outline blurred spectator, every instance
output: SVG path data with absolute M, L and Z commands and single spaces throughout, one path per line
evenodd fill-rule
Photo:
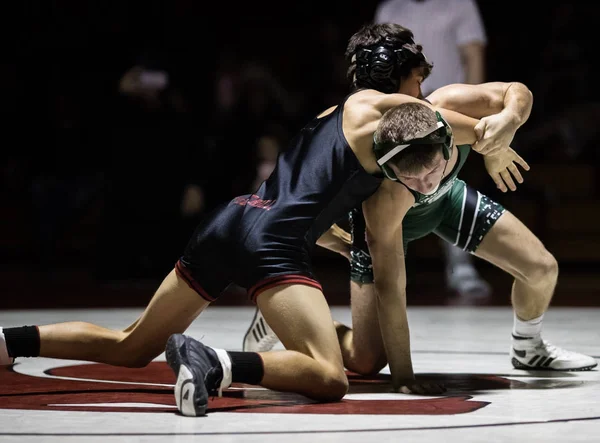
M 105 216 L 102 227 L 98 268 L 98 276 L 106 280 L 133 278 L 153 278 L 164 274 L 173 266 L 204 206 L 205 166 L 202 133 L 198 130 L 189 102 L 186 98 L 170 59 L 161 52 L 155 51 L 150 55 L 146 55 L 124 72 L 117 85 L 119 95 L 114 105 L 114 114 L 105 129 L 111 132 L 111 140 L 106 152 L 111 158 L 105 197 Z
M 269 169 L 268 164 L 272 161 L 274 145 L 280 147 L 286 145 L 290 127 L 295 123 L 298 112 L 287 90 L 283 86 L 279 78 L 260 62 L 245 62 L 237 66 L 237 72 L 230 68 L 222 71 L 217 81 L 219 94 L 217 101 L 220 105 L 220 114 L 214 130 L 217 135 L 215 163 L 223 161 L 223 157 L 236 158 L 237 162 L 228 164 L 226 177 L 231 180 L 229 188 L 220 185 L 220 201 L 253 191 L 257 183 L 261 182 L 265 171 Z M 219 182 L 223 183 L 223 177 L 219 177 Z M 263 164 L 262 170 L 258 165 Z
M 438 88 L 453 83 L 464 83 L 477 84 L 485 81 L 485 54 L 487 38 L 478 7 L 474 0 L 385 0 L 377 6 L 374 22 L 379 23 L 391 22 L 406 26 L 414 33 L 415 41 L 422 45 L 424 54 L 434 66 L 431 74 L 422 85 L 422 92 L 425 97 Z M 473 263 L 473 258 L 466 252 L 446 242 L 441 241 L 446 256 L 446 282 L 448 287 L 456 292 L 458 296 L 450 301 L 454 303 L 465 304 L 486 302 L 491 296 L 491 287 L 479 274 Z
M 276 165 L 278 154 L 284 150 L 288 140 L 288 130 L 280 125 L 273 125 L 270 127 L 266 128 L 262 136 L 259 137 L 256 146 L 256 174 L 252 185 L 249 192 L 255 192 L 260 186 L 270 175 L 273 171 Z

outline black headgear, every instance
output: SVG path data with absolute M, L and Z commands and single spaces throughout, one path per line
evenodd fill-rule
M 401 77 L 399 71 L 403 63 L 409 59 L 414 57 L 418 57 L 424 61 L 426 60 L 423 54 L 420 52 L 412 39 L 408 42 L 403 44 L 396 43 L 387 36 L 383 43 L 379 43 L 364 47 L 359 47 L 356 52 L 356 77 L 357 83 L 385 93 L 394 93 L 398 91 Z
M 453 144 L 453 136 L 452 129 L 443 118 L 439 112 L 436 112 L 437 120 L 437 124 L 418 134 L 412 139 L 401 142 L 388 142 L 378 143 L 374 138 L 374 152 L 379 166 L 382 170 L 385 176 L 389 179 L 397 181 L 398 179 L 394 172 L 386 163 L 403 150 L 412 145 L 435 144 L 442 144 L 442 150 L 444 159 L 449 160 L 451 156 Z

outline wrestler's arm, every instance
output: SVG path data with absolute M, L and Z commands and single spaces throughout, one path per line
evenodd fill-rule
M 433 105 L 452 110 L 480 119 L 475 129 L 478 141 L 473 145 L 473 149 L 485 155 L 496 155 L 500 153 L 506 153 L 513 140 L 517 130 L 526 122 L 530 115 L 533 102 L 533 96 L 531 92 L 524 84 L 517 82 L 508 83 L 498 82 L 490 82 L 477 85 L 457 84 L 445 86 L 433 92 L 427 98 Z
M 525 123 L 530 115 L 533 103 L 533 95 L 525 84 L 518 82 L 488 82 L 475 85 L 469 84 L 453 84 L 442 87 L 433 92 L 426 98 L 432 105 L 459 112 L 474 118 L 480 119 L 495 114 L 503 114 L 507 120 L 511 120 L 518 127 Z
M 395 391 L 404 391 L 406 386 L 414 383 L 414 375 L 411 358 L 409 329 L 406 310 L 406 278 L 402 232 L 402 221 L 405 215 L 414 202 L 414 199 L 408 190 L 398 183 L 385 180 L 376 193 L 363 203 L 363 208 L 367 230 L 370 254 L 372 259 L 377 308 L 382 336 L 392 377 L 392 384 Z
M 423 104 L 440 113 L 453 129 L 455 144 L 459 145 L 466 144 L 471 145 L 473 150 L 483 155 L 493 155 L 508 150 L 510 144 L 518 127 L 513 118 L 508 118 L 508 114 L 496 114 L 480 119 L 472 117 L 461 112 L 432 104 L 426 101 L 403 94 L 383 94 L 370 90 L 364 99 L 370 100 L 374 109 L 382 115 L 388 110 L 403 103 L 416 102 Z M 509 109 L 518 108 L 522 111 L 522 117 L 528 116 L 529 112 L 522 109 L 530 109 L 530 106 L 515 99 Z M 464 85 L 474 87 L 478 85 Z
M 455 144 L 459 145 L 466 144 L 473 145 L 477 140 L 477 135 L 475 131 L 475 126 L 479 123 L 478 119 L 463 114 L 456 111 L 442 108 L 431 104 L 424 100 L 403 94 L 384 94 L 373 91 L 370 96 L 371 104 L 382 116 L 388 110 L 394 107 L 405 103 L 414 102 L 422 104 L 432 109 L 441 113 L 443 117 L 452 128 L 453 131 Z

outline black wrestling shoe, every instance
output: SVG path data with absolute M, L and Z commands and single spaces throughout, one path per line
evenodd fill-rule
M 223 384 L 224 374 L 223 365 L 216 351 L 196 340 L 183 334 L 173 334 L 167 341 L 165 354 L 167 362 L 177 377 L 175 388 L 175 397 L 178 409 L 184 416 L 202 416 L 206 414 L 209 396 L 213 397 L 219 395 L 223 389 L 231 383 Z M 231 381 L 231 370 L 229 369 L 225 378 Z

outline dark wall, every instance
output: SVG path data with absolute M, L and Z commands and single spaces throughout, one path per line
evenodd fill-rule
M 173 265 L 198 220 L 216 204 L 254 187 L 265 155 L 258 142 L 268 136 L 281 143 L 308 118 L 346 94 L 343 53 L 348 36 L 373 16 L 377 1 L 288 2 L 208 3 L 189 0 L 164 1 L 82 2 L 73 1 L 23 2 L 16 7 L 0 67 L 0 88 L 4 138 L 0 158 L 0 252 L 2 281 L 19 297 L 1 300 L 0 307 L 117 304 L 136 304 L 145 301 L 149 292 L 114 294 L 114 282 L 158 281 Z M 523 2 L 479 2 L 488 35 L 487 76 L 489 80 L 522 81 L 532 88 L 535 98 L 534 112 L 514 143 L 533 166 L 526 184 L 516 195 L 497 195 L 476 158 L 466 172 L 472 181 L 523 218 L 558 257 L 565 277 L 557 297 L 569 304 L 585 304 L 598 283 L 593 277 L 600 255 L 600 229 L 592 222 L 600 213 L 597 198 L 596 122 L 599 114 L 593 31 L 599 6 L 582 2 L 545 2 L 543 8 L 522 11 Z M 429 239 L 414 247 L 411 283 L 424 294 L 420 301 L 438 303 L 443 287 L 441 249 Z M 151 96 L 128 95 L 120 89 L 124 76 L 136 66 L 168 73 L 168 86 Z M 315 258 L 326 287 L 342 301 L 346 295 L 347 263 L 323 250 Z M 181 211 L 181 201 L 190 185 L 201 189 L 201 209 L 184 216 Z M 477 263 L 485 275 L 505 290 L 511 280 L 485 263 Z M 67 295 L 87 289 L 90 294 L 84 299 Z M 509 301 L 503 294 L 496 300 L 500 305 Z M 573 214 L 579 214 L 581 223 L 573 223 Z M 223 166 L 222 158 L 236 159 Z

